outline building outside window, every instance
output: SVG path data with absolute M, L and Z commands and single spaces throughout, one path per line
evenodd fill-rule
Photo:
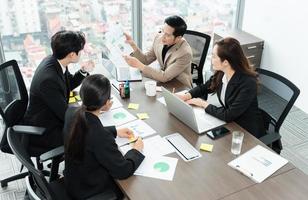
M 50 43 L 50 37 L 59 30 L 76 30 L 84 32 L 86 35 L 87 42 L 84 50 L 84 54 L 94 59 L 99 63 L 103 46 L 105 34 L 110 28 L 116 24 L 122 26 L 124 31 L 132 35 L 132 0 L 56 0 L 52 1 L 46 0 L 2 0 L 0 10 L 0 32 L 5 58 L 5 60 L 16 59 L 19 65 L 26 83 L 27 87 L 29 87 L 32 77 L 38 65 L 44 57 L 51 54 Z M 235 15 L 237 0 L 142 0 L 142 14 L 143 50 L 151 46 L 155 35 L 163 23 L 163 20 L 168 16 L 175 14 L 182 16 L 187 22 L 189 29 L 195 30 L 207 33 L 212 34 L 215 29 L 228 29 L 232 27 Z

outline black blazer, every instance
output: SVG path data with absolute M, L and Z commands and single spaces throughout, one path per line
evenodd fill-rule
M 144 155 L 135 149 L 130 150 L 123 156 L 119 150 L 115 142 L 115 138 L 117 134 L 115 127 L 104 127 L 98 117 L 88 112 L 86 114 L 86 119 L 89 129 L 85 139 L 85 148 L 83 161 L 76 162 L 68 157 L 67 153 L 65 156 L 65 170 L 64 175 L 66 187 L 71 196 L 77 199 L 84 199 L 95 194 L 103 192 L 107 190 L 113 190 L 119 198 L 121 194 L 119 188 L 115 185 L 114 179 L 125 179 L 132 175 L 144 159 Z M 66 113 L 64 130 L 65 140 L 67 142 L 69 135 L 70 126 L 74 118 L 74 115 L 76 108 L 69 108 Z
M 229 81 L 226 89 L 225 98 L 225 107 L 220 98 L 222 86 L 222 82 L 221 80 L 217 91 L 217 95 L 220 102 L 222 106 L 219 107 L 209 104 L 205 111 L 209 114 L 227 122 L 235 122 L 245 129 L 258 138 L 263 136 L 265 133 L 264 124 L 262 118 L 261 113 L 258 107 L 257 94 L 257 80 L 253 77 L 236 71 Z M 212 78 L 206 82 L 206 83 L 190 90 L 189 92 L 192 96 L 194 98 L 200 97 L 207 100 L 208 94 L 213 93 L 209 88 Z
M 67 83 L 60 64 L 55 57 L 51 55 L 45 58 L 39 65 L 35 73 L 31 83 L 29 104 L 24 120 L 26 124 L 45 127 L 46 131 L 43 136 L 37 137 L 31 137 L 30 142 L 43 146 L 56 147 L 63 144 L 62 128 L 63 130 L 65 112 L 68 105 L 69 91 L 80 85 L 85 76 L 78 72 L 73 75 L 68 72 L 67 75 Z

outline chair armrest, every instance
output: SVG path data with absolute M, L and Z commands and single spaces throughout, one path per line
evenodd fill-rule
M 45 130 L 45 128 L 33 126 L 17 125 L 16 125 L 12 127 L 13 131 L 17 133 L 19 133 L 31 135 L 43 135 L 43 134 Z
M 40 161 L 41 163 L 54 158 L 60 156 L 64 155 L 64 146 L 59 146 L 61 147 L 58 147 L 47 152 L 41 155 L 40 156 Z
M 281 139 L 281 135 L 277 132 L 271 131 L 272 132 L 267 131 L 267 134 L 264 136 L 258 139 L 266 145 L 269 145 L 278 140 Z

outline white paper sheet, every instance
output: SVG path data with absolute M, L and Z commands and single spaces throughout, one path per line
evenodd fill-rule
M 141 136 L 140 137 L 144 138 L 157 132 L 142 120 L 134 120 L 134 121 L 127 123 L 118 127 L 119 128 L 128 128 L 132 130 L 134 134 L 135 137 Z M 117 137 L 116 140 L 117 145 L 120 146 L 124 145 L 129 143 L 129 139 L 127 138 L 123 138 Z
M 102 113 L 99 118 L 100 118 L 100 120 L 104 126 L 119 126 L 126 123 L 134 120 L 137 119 L 134 115 L 130 114 L 128 111 L 123 108 L 119 108 L 111 110 L 110 110 L 107 112 Z
M 155 136 L 150 137 L 143 140 L 144 144 L 144 148 L 142 152 L 146 157 L 154 157 L 166 155 L 171 153 L 175 152 L 175 149 L 163 138 L 159 135 L 155 135 Z M 125 155 L 128 150 L 132 149 L 132 144 L 128 144 L 130 145 L 125 145 L 121 147 L 120 146 L 120 151 Z
M 171 181 L 172 181 L 174 176 L 178 159 L 169 157 L 162 156 L 160 157 L 146 157 L 138 168 L 135 172 L 134 174 L 137 175 L 155 178 Z
M 111 108 L 109 109 L 112 110 L 118 108 L 123 107 L 123 105 L 115 95 L 111 95 L 113 103 Z
M 288 161 L 279 155 L 259 145 L 257 145 L 257 146 L 253 148 L 237 158 L 228 163 L 228 165 L 237 170 L 238 170 L 245 175 L 250 178 L 254 181 L 258 183 L 260 183 L 275 172 L 286 164 L 288 163 Z

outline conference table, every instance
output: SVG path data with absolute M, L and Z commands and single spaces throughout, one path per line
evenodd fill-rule
M 162 95 L 159 91 L 155 97 L 150 97 L 145 95 L 144 81 L 149 80 L 145 77 L 142 82 L 131 82 L 130 86 L 132 89 L 129 99 L 121 99 L 116 90 L 113 90 L 113 92 L 126 109 L 129 103 L 139 103 L 139 110 L 128 110 L 134 115 L 143 112 L 148 113 L 149 118 L 144 121 L 151 126 L 161 137 L 174 133 L 179 133 L 192 145 L 199 150 L 201 143 L 214 144 L 213 152 L 206 152 L 200 151 L 202 157 L 185 163 L 176 153 L 165 155 L 171 157 L 178 158 L 175 174 L 172 181 L 169 181 L 135 175 L 125 180 L 115 180 L 127 198 L 135 200 L 144 199 L 150 200 L 151 199 L 206 199 L 210 200 L 219 199 L 230 197 L 232 199 L 245 199 L 245 193 L 240 191 L 248 191 L 253 190 L 257 195 L 257 191 L 262 189 L 266 183 L 257 184 L 253 181 L 227 165 L 226 164 L 237 157 L 230 152 L 232 135 L 230 134 L 216 140 L 212 140 L 206 135 L 199 135 L 190 128 L 168 112 L 167 108 L 161 103 L 156 100 Z M 256 138 L 235 123 L 229 123 L 224 126 L 231 131 L 240 130 L 244 132 L 244 141 L 242 147 L 242 153 L 246 152 L 258 144 L 268 148 Z M 266 180 L 274 180 L 267 185 L 274 185 L 275 178 L 280 179 L 281 175 L 290 173 L 296 168 L 290 162 L 281 168 Z M 176 92 L 185 89 L 182 84 L 175 80 L 162 85 L 171 91 L 175 88 Z M 232 198 L 232 194 L 236 194 L 240 195 Z

